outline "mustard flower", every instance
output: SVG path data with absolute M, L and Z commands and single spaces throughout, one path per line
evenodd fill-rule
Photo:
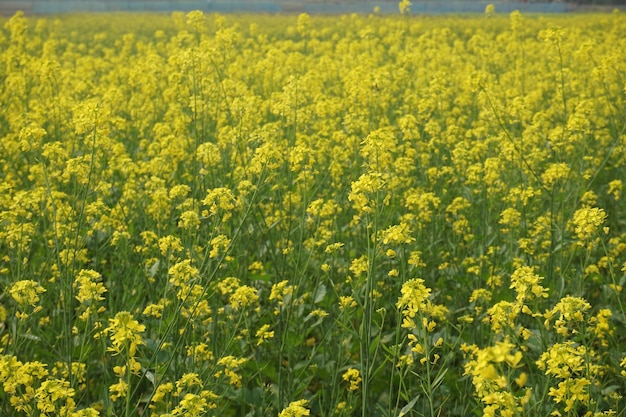
M 94 408 L 89 407 L 83 409 L 77 410 L 72 413 L 72 417 L 98 417 L 100 416 L 100 412 Z
M 203 342 L 195 345 L 186 346 L 187 356 L 193 357 L 195 361 L 206 361 L 213 360 L 214 356 L 212 352 L 207 344 Z
M 73 286 L 78 289 L 77 295 L 75 297 L 86 309 L 80 316 L 81 320 L 86 320 L 92 312 L 97 311 L 97 303 L 104 300 L 103 294 L 107 291 L 101 281 L 102 277 L 98 272 L 91 270 L 81 270 L 75 280 Z
M 199 273 L 198 269 L 192 266 L 190 259 L 186 259 L 175 264 L 169 268 L 168 273 L 170 277 L 169 281 L 174 285 L 179 287 L 183 285 L 188 285 L 199 277 Z
M 394 156 L 397 146 L 397 140 L 392 129 L 386 128 L 382 128 L 370 132 L 362 142 L 360 152 L 366 161 L 366 165 L 372 172 L 381 172 L 394 163 Z
M 411 279 L 403 284 L 401 290 L 401 295 L 397 302 L 397 308 L 402 310 L 402 314 L 404 317 L 403 327 L 415 328 L 415 324 L 412 320 L 419 311 L 425 309 L 427 304 L 426 302 L 430 294 L 431 290 L 424 285 L 424 279 Z
M 407 262 L 410 266 L 414 268 L 425 267 L 426 265 L 422 258 L 422 252 L 420 251 L 412 251 L 409 256 L 409 258 Z
M 568 341 L 564 343 L 558 343 L 550 346 L 546 352 L 542 353 L 540 357 L 536 362 L 537 366 L 544 371 L 546 375 L 552 375 L 558 378 L 565 379 L 574 377 L 580 373 L 585 371 L 586 367 L 585 361 L 587 353 L 587 348 L 583 345 L 576 345 L 573 341 Z
M 79 384 L 79 389 L 84 389 L 86 385 L 87 367 L 85 363 L 75 362 L 71 362 L 71 372 L 72 376 Z M 68 364 L 65 362 L 56 362 L 52 370 L 51 374 L 55 376 L 60 379 L 68 379 L 70 374 Z
M 501 333 L 507 330 L 513 329 L 515 326 L 515 320 L 522 310 L 522 304 L 506 301 L 500 301 L 489 308 L 487 312 L 488 316 L 483 320 L 490 324 L 492 330 L 497 333 Z
M 591 385 L 591 381 L 585 378 L 575 378 L 571 379 L 567 379 L 558 383 L 558 388 L 551 387 L 547 395 L 553 396 L 556 403 L 564 402 L 565 406 L 564 411 L 567 412 L 577 408 L 581 404 L 588 405 L 590 397 L 587 387 Z
M 285 280 L 277 283 L 272 286 L 269 297 L 270 301 L 274 300 L 278 300 L 280 305 L 282 305 L 283 298 L 287 296 L 290 296 L 296 288 L 295 286 L 289 285 L 289 281 Z
M 310 415 L 310 410 L 307 408 L 308 404 L 307 400 L 302 399 L 292 402 L 284 409 L 279 413 L 278 417 L 304 417 Z
M 237 358 L 231 355 L 229 355 L 220 359 L 217 364 L 225 368 L 219 371 L 213 375 L 218 378 L 222 375 L 228 377 L 229 384 L 240 388 L 242 380 L 242 376 L 236 372 L 239 368 L 239 367 L 247 362 L 247 358 Z
M 573 217 L 572 222 L 575 228 L 574 230 L 579 240 L 579 244 L 583 244 L 596 234 L 599 228 L 606 220 L 607 216 L 604 210 L 600 208 L 583 207 L 575 211 Z
M 524 405 L 529 399 L 525 396 L 516 396 L 511 392 L 507 376 L 511 374 L 511 370 L 520 367 L 523 355 L 507 337 L 503 341 L 499 341 L 494 345 L 481 349 L 474 345 L 464 345 L 460 348 L 469 354 L 469 359 L 464 367 L 465 371 L 464 375 L 471 375 L 473 384 L 477 395 L 486 406 L 482 415 L 494 415 L 495 410 L 500 410 L 500 415 L 516 415 L 522 411 Z
M 375 194 L 383 189 L 384 183 L 381 174 L 375 173 L 361 175 L 357 181 L 352 182 L 351 186 L 351 190 L 348 196 L 348 200 L 352 202 L 354 207 L 358 212 L 367 213 L 373 212 L 375 207 L 372 206 L 377 202 L 371 199 Z
M 230 304 L 234 310 L 239 310 L 242 308 L 253 306 L 258 303 L 259 297 L 258 292 L 255 288 L 245 285 L 243 285 L 236 289 L 229 299 Z
M 215 216 L 221 213 L 222 217 L 220 219 L 221 222 L 226 222 L 232 217 L 233 211 L 239 204 L 233 193 L 229 188 L 221 187 L 209 190 L 208 189 L 206 197 L 202 201 L 203 204 L 209 208 L 209 216 Z
M 187 417 L 200 417 L 205 415 L 209 404 L 208 405 L 207 399 L 197 394 L 190 393 L 186 393 L 183 398 L 178 405 L 172 412 L 173 415 L 179 415 Z
M 542 41 L 558 44 L 562 42 L 564 37 L 564 31 L 562 27 L 558 25 L 554 25 L 549 28 L 541 31 L 540 30 L 539 37 Z
M 255 333 L 255 337 L 257 337 L 257 346 L 260 345 L 265 342 L 265 341 L 274 337 L 274 331 L 270 331 L 270 326 L 269 324 L 265 324 Z
M 197 387 L 202 388 L 203 384 L 197 373 L 187 373 L 182 375 L 180 379 L 176 382 L 176 386 L 178 395 L 181 395 L 184 391 L 188 391 L 192 388 Z
M 310 16 L 306 13 L 302 13 L 298 16 L 297 23 L 297 30 L 299 34 L 303 36 L 306 35 L 309 29 L 310 23 Z
M 541 176 L 543 184 L 547 187 L 551 187 L 557 183 L 566 179 L 571 171 L 570 167 L 565 163 L 553 163 L 549 165 Z
M 144 344 L 140 334 L 145 331 L 145 326 L 136 321 L 129 312 L 123 311 L 116 314 L 114 318 L 109 319 L 109 326 L 102 331 L 103 334 L 110 334 L 110 339 L 113 346 L 107 349 L 115 354 L 120 354 L 125 351 L 131 357 L 135 356 L 137 346 Z
M 358 277 L 365 273 L 369 270 L 368 256 L 364 255 L 360 257 L 353 259 L 350 266 L 349 270 L 352 272 L 355 277 Z
M 239 279 L 235 277 L 227 277 L 220 281 L 216 285 L 216 291 L 222 295 L 229 295 L 233 293 L 236 289 L 240 287 L 241 284 Z
M 441 203 L 441 199 L 434 193 L 418 188 L 414 188 L 407 191 L 404 196 L 405 201 L 404 206 L 415 214 L 420 221 L 419 226 L 421 228 L 427 223 L 431 221 L 434 214 L 434 210 L 438 208 Z
M 166 396 L 174 391 L 174 384 L 170 382 L 166 382 L 168 383 L 163 383 L 158 386 L 155 391 L 154 395 L 152 396 L 151 403 L 149 407 L 150 409 L 154 409 L 157 407 L 157 403 L 163 402 Z
M 544 279 L 536 274 L 534 272 L 533 268 L 526 266 L 522 266 L 514 271 L 514 272 L 511 276 L 511 283 L 510 288 L 515 290 L 517 294 L 516 298 L 516 302 L 522 305 L 530 298 L 548 298 L 547 289 L 538 284 Z
M 197 212 L 192 210 L 188 210 L 181 213 L 180 218 L 178 223 L 178 227 L 184 230 L 197 230 L 200 226 L 201 222 Z
M 554 323 L 554 326 L 558 334 L 566 336 L 572 331 L 573 332 L 577 330 L 569 328 L 576 323 L 582 323 L 585 319 L 585 312 L 591 308 L 591 306 L 587 301 L 580 297 L 565 296 L 552 309 L 544 313 L 545 320 L 544 324 L 546 328 L 550 328 L 550 323 L 553 317 L 557 317 Z
M 524 19 L 522 13 L 518 10 L 514 10 L 510 15 L 510 20 L 511 28 L 512 32 L 516 33 L 523 29 Z
M 39 295 L 46 291 L 38 282 L 31 280 L 21 280 L 14 283 L 8 292 L 21 308 L 29 306 L 35 307 L 40 300 Z
M 43 381 L 36 391 L 35 397 L 37 400 L 37 408 L 43 413 L 51 413 L 56 411 L 57 407 L 60 407 L 59 401 L 67 400 L 73 397 L 75 392 L 73 388 L 70 387 L 69 381 L 56 379 L 48 379 L 50 380 Z
M 342 376 L 343 380 L 349 383 L 348 391 L 354 391 L 359 390 L 362 379 L 359 370 L 354 368 L 349 368 Z
M 128 385 L 123 378 L 119 378 L 117 382 L 109 386 L 110 399 L 114 402 L 121 398 L 126 397 L 128 390 Z
M 327 245 L 324 251 L 325 253 L 329 254 L 333 253 L 337 251 L 344 246 L 344 243 L 339 242 L 335 242 L 337 243 L 334 243 Z
M 612 313 L 610 309 L 601 309 L 597 312 L 596 316 L 591 318 L 589 322 L 592 327 L 593 331 L 600 342 L 604 347 L 608 346 L 608 342 L 607 337 L 613 335 L 614 331 L 610 323 L 610 318 L 612 317 Z
M 349 308 L 353 308 L 357 306 L 356 302 L 352 296 L 340 296 L 339 303 L 339 309 L 344 310 Z
M 209 258 L 217 258 L 220 254 L 225 252 L 229 247 L 231 240 L 225 235 L 221 234 L 212 239 L 210 243 L 211 247 L 209 254 Z
M 622 180 L 616 179 L 616 180 L 609 181 L 607 194 L 612 195 L 615 201 L 617 201 L 620 199 L 623 188 L 623 184 Z
M 156 318 L 161 318 L 164 308 L 164 304 L 148 304 L 144 309 L 142 313 L 144 315 L 152 316 Z
M 158 246 L 160 251 L 163 256 L 170 255 L 182 251 L 183 247 L 181 240 L 177 236 L 168 235 L 158 240 Z
M 517 209 L 509 207 L 501 212 L 500 217 L 499 224 L 506 226 L 503 230 L 504 233 L 507 233 L 509 231 L 508 227 L 515 227 L 519 225 L 521 220 L 521 213 Z
M 408 0 L 401 0 L 398 5 L 399 10 L 400 14 L 410 13 L 410 8 L 412 4 L 412 2 Z
M 201 32 L 206 25 L 204 13 L 199 10 L 195 10 L 190 12 L 186 15 L 186 22 L 189 26 L 193 27 L 196 32 Z
M 386 229 L 381 232 L 381 239 L 384 244 L 397 244 L 410 243 L 416 240 L 411 236 L 411 231 L 409 226 L 406 223 L 402 222 L 398 225 L 394 225 L 390 226 Z

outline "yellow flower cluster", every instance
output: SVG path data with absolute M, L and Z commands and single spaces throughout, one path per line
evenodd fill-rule
M 410 0 L 401 0 L 395 15 L 296 16 L 208 15 L 198 11 L 168 15 L 71 15 L 54 18 L 0 17 L 0 409 L 2 415 L 96 416 L 349 415 L 376 413 L 387 415 L 626 415 L 620 394 L 626 391 L 625 335 L 618 330 L 625 321 L 626 233 L 623 181 L 626 176 L 626 88 L 626 20 L 623 14 L 550 16 L 503 15 L 490 3 L 479 16 L 413 18 Z

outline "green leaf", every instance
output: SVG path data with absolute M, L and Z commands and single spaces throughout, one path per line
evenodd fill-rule
M 397 416 L 398 417 L 402 417 L 408 413 L 410 411 L 417 401 L 419 397 L 420 396 L 417 396 L 414 398 L 407 404 L 402 408 Z
M 316 287 L 314 303 L 317 304 L 321 301 L 322 301 L 325 296 L 327 292 L 326 288 L 324 284 L 319 284 L 317 288 Z

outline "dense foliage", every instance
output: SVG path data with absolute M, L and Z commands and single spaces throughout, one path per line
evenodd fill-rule
M 70 15 L 58 20 L 28 19 L 19 13 L 4 22 L 0 37 L 0 410 L 1 416 L 437 416 L 610 416 L 625 416 L 626 368 L 625 348 L 626 210 L 623 181 L 626 174 L 626 20 L 621 14 L 548 17 L 487 14 L 475 17 L 411 18 L 407 1 L 402 16 L 288 16 L 122 15 Z

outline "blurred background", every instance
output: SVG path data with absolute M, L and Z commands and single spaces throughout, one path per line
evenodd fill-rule
M 28 15 L 53 14 L 79 12 L 108 12 L 112 11 L 161 12 L 201 10 L 208 12 L 231 13 L 237 12 L 282 13 L 334 14 L 341 13 L 373 13 L 376 6 L 378 13 L 385 14 L 398 13 L 398 0 L 0 0 L 0 14 L 11 15 L 20 9 Z M 499 0 L 495 1 L 481 0 L 414 0 L 411 9 L 411 14 L 478 13 L 484 12 L 485 6 L 490 3 L 494 4 L 497 12 L 508 13 L 516 9 L 528 13 L 557 13 L 581 11 L 609 11 L 616 7 L 623 9 L 626 4 L 626 0 L 569 0 L 569 2 L 548 0 Z

